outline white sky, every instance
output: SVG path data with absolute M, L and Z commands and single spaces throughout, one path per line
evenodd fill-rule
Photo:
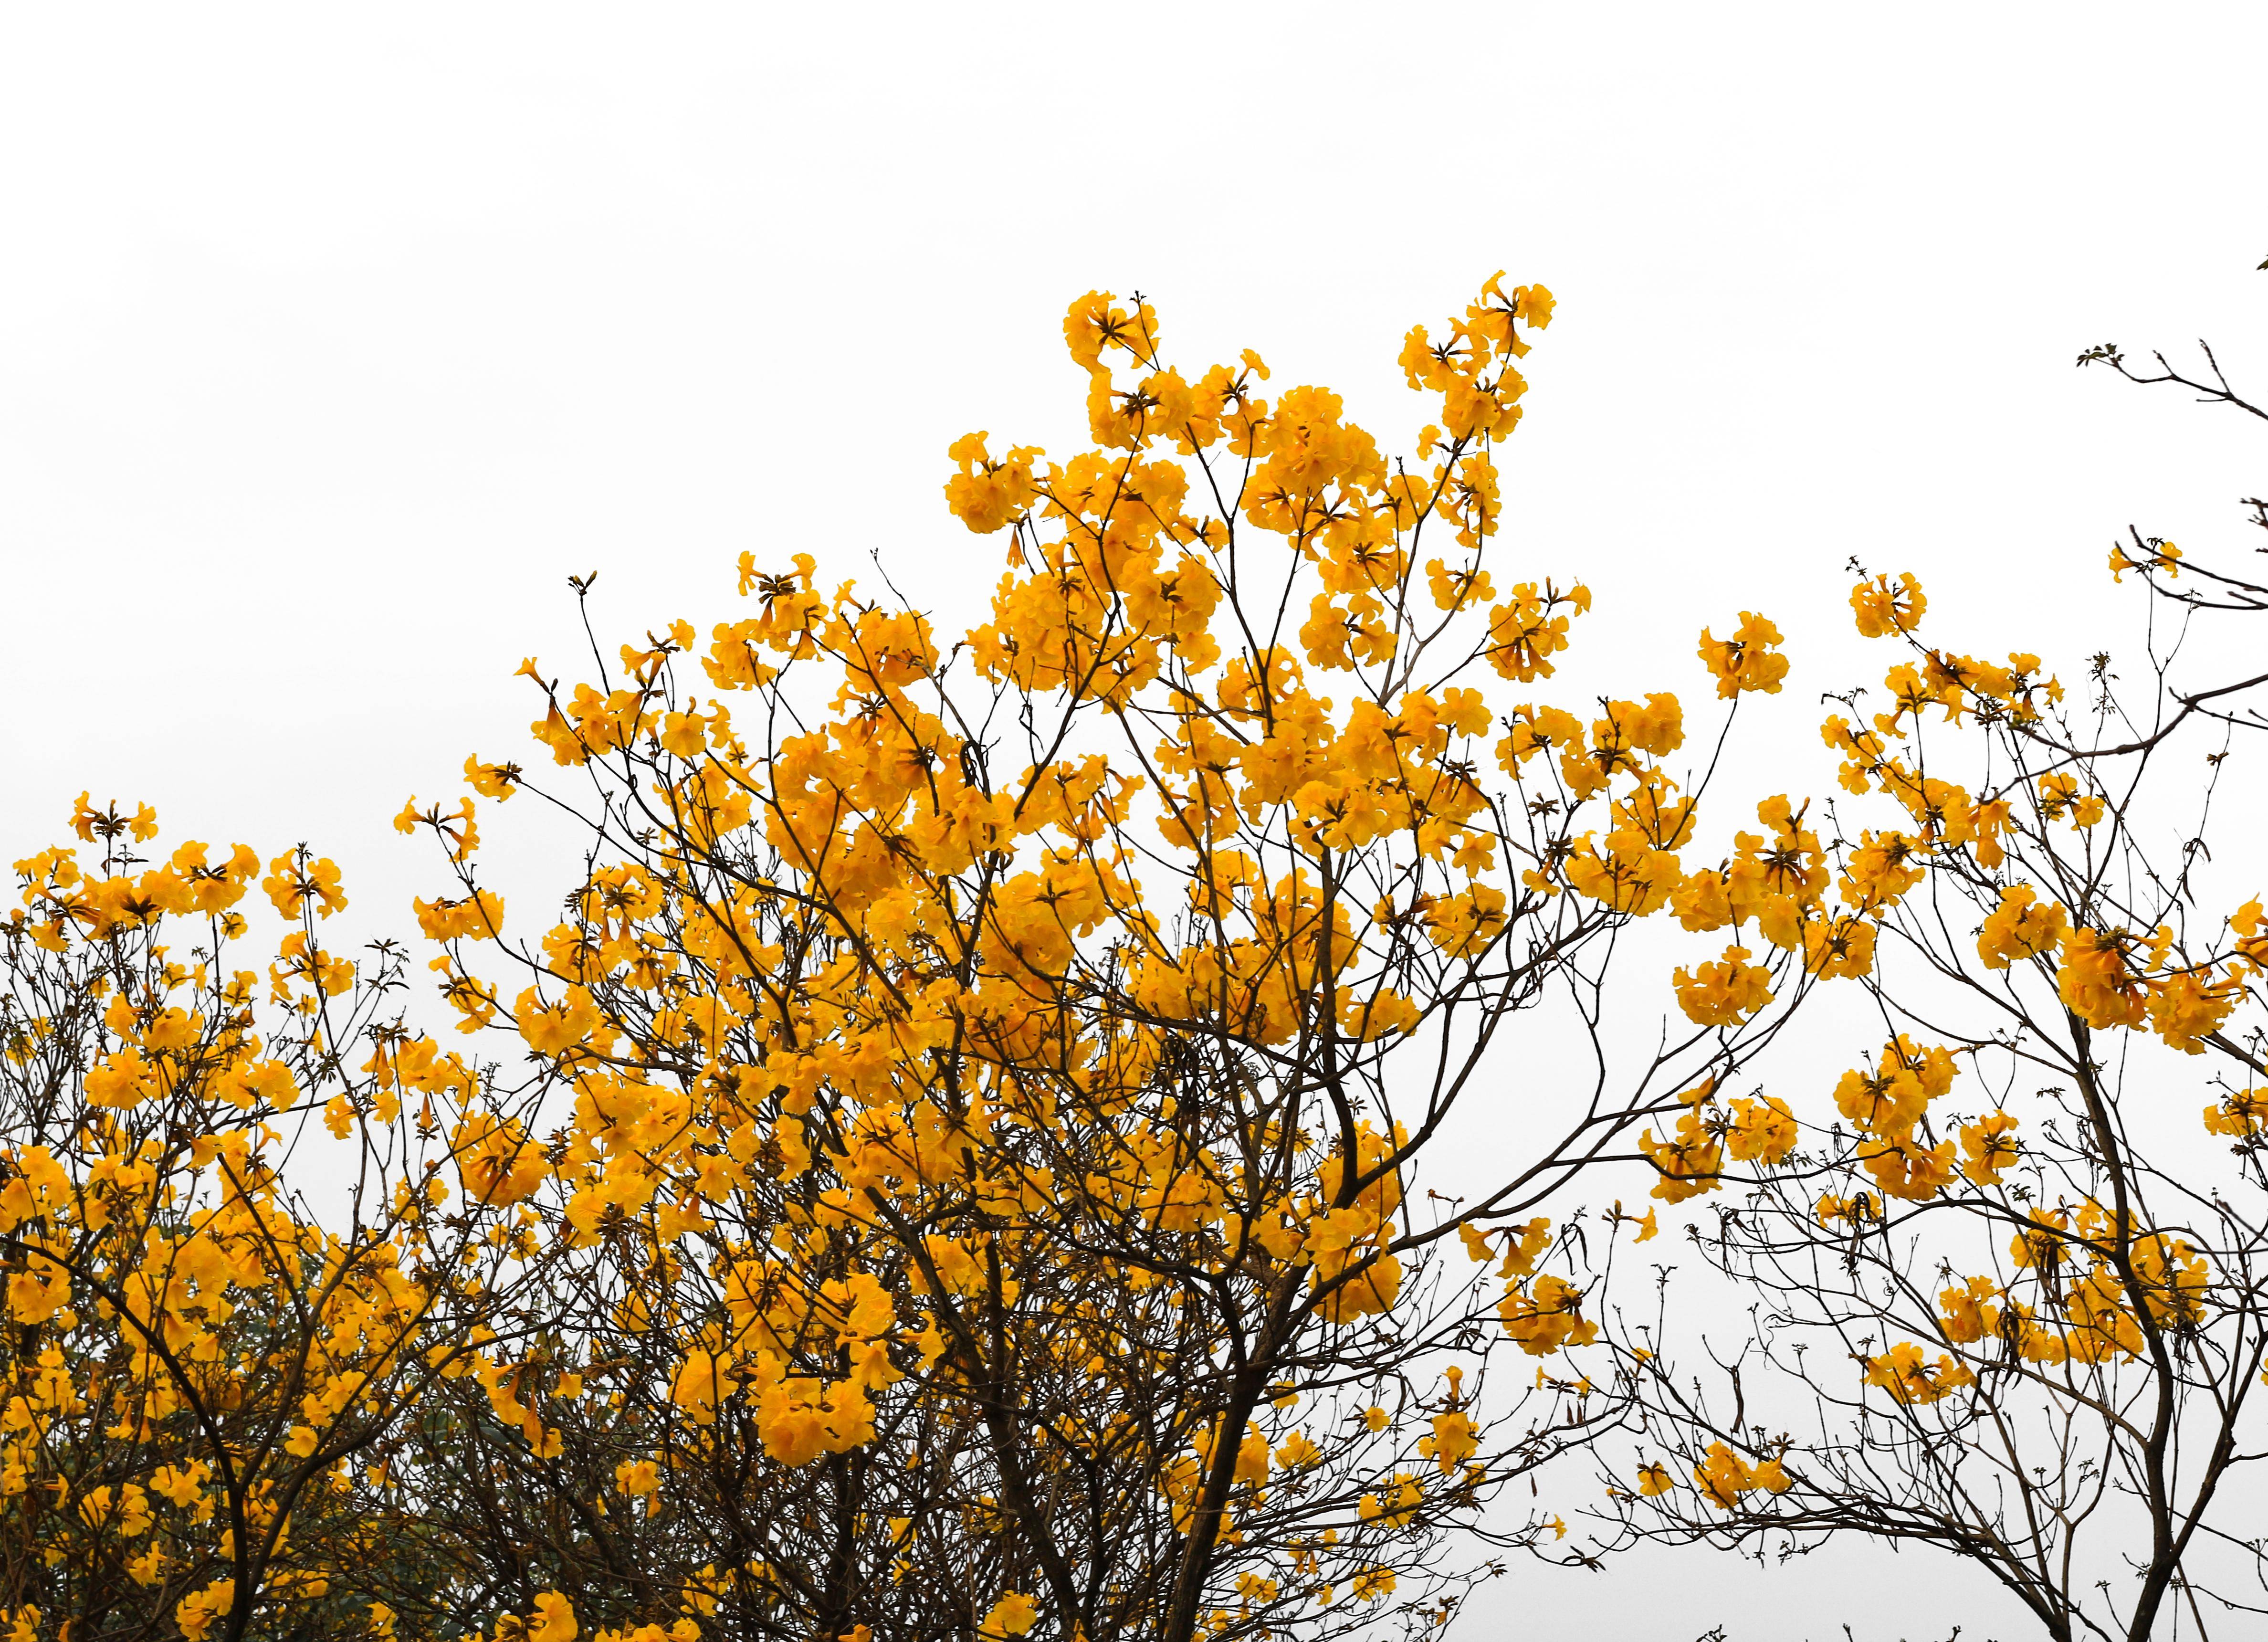
M 1693 630 L 1759 607 L 1788 629 L 1798 675 L 1754 746 L 1800 745 L 1813 786 L 1816 690 L 1852 681 L 1844 561 L 1920 571 L 1955 643 L 2081 655 L 2119 630 L 2101 561 L 2129 520 L 2201 554 L 2249 548 L 2235 499 L 2263 490 L 2257 437 L 2239 423 L 2071 367 L 2083 345 L 2216 342 L 2240 378 L 2268 391 L 2259 70 L 2268 15 L 2251 6 L 1260 6 L 393 8 L 354 21 L 333 9 L 11 7 L 0 20 L 0 806 L 11 858 L 51 840 L 80 789 L 156 803 L 172 836 L 315 843 L 342 862 L 359 915 L 400 928 L 431 862 L 387 825 L 406 795 L 452 796 L 463 754 L 523 756 L 533 696 L 507 676 L 524 653 L 571 668 L 570 572 L 596 570 L 609 642 L 683 614 L 703 627 L 733 614 L 732 560 L 814 552 L 826 577 L 870 575 L 869 551 L 948 629 L 979 616 L 998 553 L 943 512 L 946 444 L 972 428 L 1068 450 L 1084 387 L 1058 340 L 1064 304 L 1091 286 L 1151 295 L 1176 357 L 1201 364 L 1254 345 L 1287 382 L 1326 382 L 1392 448 L 1422 420 L 1392 361 L 1409 324 L 1440 321 L 1498 267 L 1559 294 L 1511 460 L 1514 521 L 1501 565 L 1588 578 L 1601 600 L 1569 684 L 1698 690 Z M 1694 1552 L 1589 1578 L 1521 1572 L 1473 1635 L 1679 1641 L 1724 1618 L 1739 1641 L 2024 1633 L 1972 1574 L 1930 1557 L 1837 1557 L 1761 1572 Z M 551 883 L 561 864 L 525 840 L 517 865 Z

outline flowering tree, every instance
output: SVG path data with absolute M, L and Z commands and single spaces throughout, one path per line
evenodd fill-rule
M 1817 843 L 1784 799 L 1721 866 L 1686 871 L 1701 783 L 1671 774 L 1687 725 L 1675 695 L 1638 691 L 1582 712 L 1496 696 L 1549 681 L 1588 591 L 1537 573 L 1498 591 L 1499 445 L 1521 418 L 1521 358 L 1553 310 L 1547 291 L 1491 282 L 1443 336 L 1411 331 L 1401 363 L 1438 419 L 1394 460 L 1320 387 L 1266 395 L 1258 357 L 1185 374 L 1165 359 L 1152 308 L 1091 293 L 1065 319 L 1094 444 L 1061 464 L 975 433 L 954 445 L 946 503 L 969 531 L 1006 544 L 990 619 L 948 644 L 923 613 L 742 556 L 745 617 L 627 644 L 569 690 L 524 663 L 547 703 L 534 733 L 571 784 L 538 790 L 515 764 L 467 761 L 479 797 L 540 790 L 588 828 L 589 865 L 554 928 L 512 943 L 460 839 L 475 801 L 403 813 L 448 836 L 455 885 L 420 911 L 463 1024 L 512 1035 L 565 1093 L 527 1205 L 566 1260 L 548 1273 L 556 1335 L 484 1357 L 419 1451 L 414 1489 L 454 1569 L 424 1600 L 458 1624 L 540 1596 L 608 1634 L 1152 1638 L 1296 1634 L 1445 1621 L 1467 1579 L 1443 1538 L 1511 1480 L 1620 1415 L 1617 1399 L 1554 1359 L 1595 1332 L 1543 1201 L 1602 1159 L 1647 1155 L 1674 1175 L 1709 1172 L 1690 1088 L 1738 1067 L 1819 977 L 1866 972 L 1872 927 L 1827 907 Z M 1681 1027 L 1631 1067 L 1612 1064 L 1601 1016 L 1615 931 L 1668 909 L 1694 931 L 1755 925 L 1758 939 L 1677 971 Z M 1588 1093 L 1558 1111 L 1521 1084 L 1521 1015 L 1556 998 L 1562 1042 L 1596 1050 Z M 1751 614 L 1699 652 L 1721 701 L 1780 686 L 1777 630 Z M 1423 1159 L 1471 1130 L 1484 1101 L 1502 1155 L 1484 1191 L 1454 1203 L 1424 1189 Z M 534 1449 L 514 1413 L 539 1395 L 559 1408 Z M 1562 1525 L 1536 1515 L 1502 1532 L 1509 1544 L 1554 1543 Z M 1532 1389 L 1490 1371 L 1513 1349 L 1539 1366 Z
M 1762 1095 L 1708 1114 L 1718 1176 L 1743 1189 L 1692 1247 L 1756 1304 L 1754 1337 L 1694 1377 L 1662 1351 L 1661 1322 L 1616 1329 L 1624 1385 L 1638 1399 L 1649 1453 L 1615 1492 L 1620 1535 L 1788 1550 L 1842 1532 L 1944 1547 L 1984 1566 L 2056 1637 L 2148 1638 L 2223 1609 L 2260 1615 L 2267 1564 L 2241 1472 L 2261 1458 L 2260 1384 L 2268 1359 L 2268 1102 L 2261 981 L 2268 951 L 2261 900 L 2231 894 L 2207 844 L 2209 811 L 2241 733 L 2265 726 L 2257 694 L 2268 674 L 2191 684 L 2173 666 L 2199 618 L 2268 608 L 2268 590 L 2137 533 L 2110 555 L 2114 575 L 2139 572 L 2153 607 L 2145 688 L 2124 693 L 2105 654 L 2075 703 L 2029 653 L 1991 663 L 1923 641 L 1924 596 L 1911 576 L 1867 579 L 1852 594 L 1860 631 L 1899 647 L 1872 723 L 1828 719 L 1847 799 L 1830 816 L 1845 897 L 1881 909 L 1882 962 L 1867 979 L 1881 1034 L 1860 1063 L 1795 1107 Z M 2089 352 L 2138 380 L 2179 381 L 2250 411 L 2213 368 L 2212 383 L 2129 370 L 2116 348 Z
M 83 795 L 72 821 L 80 843 L 16 863 L 23 900 L 0 930 L 0 1258 L 8 1316 L 0 1340 L 0 1609 L 12 1637 L 362 1636 L 385 1617 L 355 1595 L 372 1560 L 416 1565 L 418 1531 L 390 1503 L 385 1461 L 406 1410 L 438 1378 L 462 1370 L 481 1341 L 512 1339 L 529 1322 L 519 1302 L 540 1283 L 545 1258 L 506 1210 L 515 1161 L 497 1148 L 516 1095 L 399 1025 L 399 950 L 383 946 L 359 965 L 320 946 L 318 926 L 346 903 L 335 866 L 300 848 L 273 858 L 186 842 L 161 860 L 136 854 L 158 836 L 152 812 L 91 808 Z M 237 968 L 249 927 L 237 907 L 257 881 L 287 924 L 265 973 Z

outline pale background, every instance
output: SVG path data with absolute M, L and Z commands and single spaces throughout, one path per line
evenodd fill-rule
M 2235 498 L 2262 490 L 2259 439 L 2242 422 L 2072 369 L 2081 346 L 2216 341 L 2232 367 L 2268 390 L 2259 66 L 2268 25 L 2255 7 L 1258 6 L 389 9 L 382 21 L 295 9 L 11 8 L 0 18 L 0 816 L 9 857 L 52 840 L 79 790 L 155 802 L 172 836 L 317 845 L 342 863 L 363 928 L 401 928 L 433 863 L 387 825 L 407 794 L 453 798 L 462 755 L 525 756 L 533 694 L 508 674 L 525 653 L 574 677 L 569 572 L 596 571 L 608 642 L 683 614 L 701 626 L 733 615 L 732 560 L 814 552 L 826 578 L 871 574 L 870 550 L 949 630 L 979 615 L 997 554 L 943 512 L 944 447 L 967 430 L 1069 448 L 1083 387 L 1056 329 L 1067 299 L 1094 286 L 1154 298 L 1174 355 L 1197 364 L 1256 346 L 1286 382 L 1327 382 L 1392 447 L 1422 419 L 1391 361 L 1407 326 L 1451 313 L 1498 267 L 1559 293 L 1510 467 L 1513 568 L 1586 577 L 1601 595 L 1567 696 L 1597 678 L 1697 694 L 1693 630 L 1761 607 L 1790 630 L 1797 685 L 1755 729 L 1815 787 L 1816 691 L 1857 678 L 1840 611 L 1846 558 L 1921 571 L 1955 642 L 2076 655 L 2128 633 L 2099 566 L 2128 521 L 2201 554 L 2249 548 Z M 1763 1572 L 1697 1552 L 1624 1562 L 1604 1578 L 1521 1570 L 1469 1635 L 1680 1642 L 1722 1619 L 1736 1642 L 2028 1635 L 1973 1572 L 1930 1556 L 1833 1555 Z M 558 881 L 557 844 L 491 821 L 503 874 Z

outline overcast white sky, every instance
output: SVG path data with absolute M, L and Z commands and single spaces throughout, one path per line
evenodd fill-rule
M 2227 418 L 2072 369 L 2083 345 L 2217 342 L 2235 371 L 2268 390 L 2260 69 L 2268 16 L 2256 6 L 1211 5 L 578 8 L 10 8 L 0 18 L 0 817 L 11 858 L 51 839 L 80 789 L 155 802 L 173 836 L 316 843 L 342 862 L 360 912 L 401 924 L 429 863 L 387 826 L 406 794 L 448 795 L 464 753 L 518 754 L 532 708 L 519 658 L 571 660 L 570 572 L 602 571 L 597 608 L 617 632 L 732 615 L 732 560 L 814 552 L 832 575 L 870 574 L 870 551 L 949 628 L 978 615 L 998 554 L 944 513 L 945 445 L 969 429 L 1068 448 L 1083 388 L 1057 330 L 1068 298 L 1094 286 L 1152 296 L 1176 356 L 1202 362 L 1256 346 L 1285 381 L 1327 382 L 1391 446 L 1421 419 L 1392 362 L 1406 327 L 1454 311 L 1493 269 L 1553 287 L 1560 315 L 1529 361 L 1528 416 L 1511 453 L 1513 564 L 1593 583 L 1592 640 L 1621 687 L 1696 688 L 1692 630 L 1748 607 L 1780 619 L 1800 671 L 1774 730 L 1809 746 L 1817 691 L 1845 681 L 1845 560 L 1919 570 L 1959 642 L 2081 654 L 2114 629 L 2103 549 L 2130 520 L 2196 553 L 2246 547 L 2235 498 L 2263 490 L 2256 436 Z M 2025 1634 L 1971 1574 L 1926 1557 L 1833 1558 L 1748 1574 L 1696 1552 L 1589 1579 L 1521 1574 L 1473 1634 L 1678 1641 L 1721 1617 L 1739 1642 L 1857 1635 L 1860 1642 Z

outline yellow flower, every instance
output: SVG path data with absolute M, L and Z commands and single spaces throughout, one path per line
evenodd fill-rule
M 2164 570 L 2170 578 L 2178 578 L 2182 552 L 2172 541 L 2150 537 L 2144 541 L 2139 552 L 2118 543 L 2110 551 L 2109 564 L 2115 582 L 2123 582 L 2124 572 L 2128 570 L 2151 571 Z
M 2020 1120 L 2003 1111 L 1995 1111 L 1975 1122 L 1960 1126 L 1959 1138 L 1963 1154 L 1962 1174 L 1973 1182 L 1983 1186 L 1998 1183 L 2001 1172 L 2017 1157 L 2018 1146 L 2012 1135 Z
M 1037 1621 L 1038 1610 L 1035 1600 L 1027 1594 L 1011 1591 L 1000 1598 L 987 1613 L 980 1626 L 980 1636 L 986 1638 L 1002 1638 L 1023 1636 L 1031 1631 Z
M 1778 693 L 1788 672 L 1789 661 L 1772 648 L 1783 642 L 1781 633 L 1773 622 L 1754 612 L 1742 612 L 1735 635 L 1720 642 L 1705 628 L 1701 636 L 1697 654 L 1717 681 L 1718 695 L 1728 699 L 1744 692 Z
M 1979 955 L 1989 968 L 2005 969 L 2021 958 L 2042 955 L 2052 949 L 2062 939 L 2069 925 L 2064 909 L 2054 902 L 2041 902 L 2037 890 L 2029 884 L 2017 883 L 2002 890 L 1998 907 L 1985 917 L 1977 942 Z
M 672 1381 L 671 1400 L 701 1426 L 713 1422 L 718 1406 L 737 1389 L 737 1383 L 727 1375 L 715 1351 L 699 1349 L 687 1354 Z
M 1678 1003 L 1688 1019 L 1705 1027 L 1722 1028 L 1735 1026 L 1773 1000 L 1768 969 L 1749 963 L 1749 951 L 1734 945 L 1727 948 L 1719 961 L 1675 970 L 1673 977 Z
M 1322 1451 L 1303 1432 L 1295 1430 L 1285 1442 L 1275 1450 L 1276 1462 L 1288 1469 L 1301 1469 L 1317 1463 L 1322 1457 Z
M 1902 1404 L 1930 1404 L 1948 1395 L 1960 1387 L 1974 1383 L 1974 1373 L 1950 1356 L 1940 1353 L 1933 1366 L 1924 1361 L 1920 1347 L 1911 1343 L 1901 1343 L 1884 1354 L 1866 1359 L 1867 1384 L 1887 1389 L 1894 1400 Z
M 1369 1602 L 1383 1600 L 1396 1588 L 1397 1579 L 1395 1572 L 1382 1565 L 1359 1572 L 1350 1583 L 1350 1594 L 1354 1600 Z
M 1859 634 L 1867 637 L 1879 637 L 1893 631 L 1910 633 L 1918 626 L 1928 604 L 1918 580 L 1911 572 L 1901 573 L 1895 586 L 1887 574 L 1854 586 L 1849 597 Z
M 573 1642 L 579 1631 L 570 1599 L 556 1591 L 547 1591 L 537 1595 L 527 1631 L 528 1642 Z
M 2058 992 L 2069 1010 L 2096 1028 L 2139 1026 L 2146 1014 L 2146 993 L 2143 979 L 2132 969 L 2128 958 L 2134 943 L 2124 930 L 2099 931 L 2080 928 L 2065 930 L 2060 936 L 2061 961 L 2058 974 Z
M 1432 1417 L 1432 1434 L 1420 1444 L 1420 1455 L 1432 1458 L 1444 1476 L 1451 1475 L 1478 1449 L 1478 1430 L 1467 1410 L 1454 1410 Z

